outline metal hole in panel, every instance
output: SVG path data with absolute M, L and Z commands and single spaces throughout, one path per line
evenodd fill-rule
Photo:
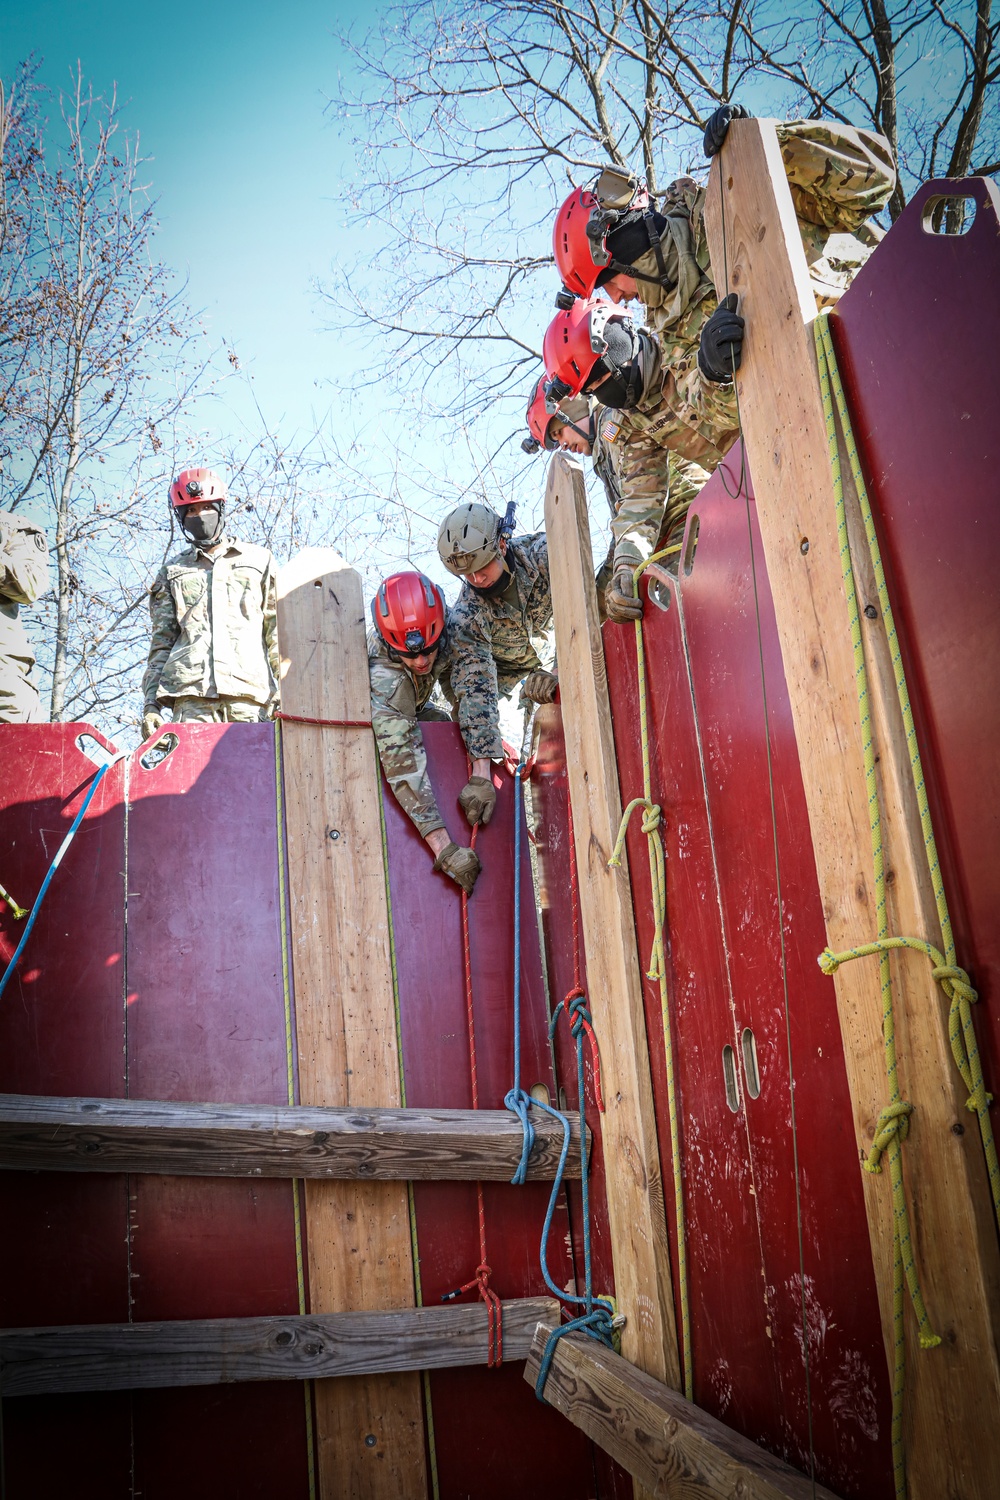
M 727 1044 L 723 1047 L 722 1056 L 727 1104 L 733 1112 L 738 1112 L 740 1103 L 735 1054 L 731 1045 Z
M 922 227 L 925 233 L 943 235 L 960 235 L 968 233 L 975 219 L 977 208 L 976 199 L 964 194 L 936 195 L 928 199 L 924 206 L 922 218 Z
M 700 521 L 698 516 L 694 515 L 690 517 L 682 558 L 684 575 L 689 576 L 692 570 L 700 529 Z
M 550 1093 L 548 1087 L 542 1082 L 537 1082 L 530 1087 L 529 1092 L 531 1098 L 541 1104 L 550 1105 Z
M 742 1033 L 741 1041 L 746 1089 L 750 1098 L 757 1099 L 760 1094 L 760 1080 L 756 1047 L 754 1035 L 750 1028 L 745 1028 Z
M 175 732 L 169 731 L 160 735 L 157 739 L 142 755 L 138 761 L 143 770 L 150 771 L 154 769 L 163 762 L 178 745 L 179 739 Z
M 94 764 L 99 767 L 109 764 L 114 757 L 114 752 L 108 749 L 93 736 L 86 733 L 77 736 L 75 742 L 77 748 Z
M 648 597 L 658 608 L 665 612 L 669 609 L 671 602 L 671 588 L 672 580 L 669 574 L 656 564 L 652 564 L 647 567 L 646 572 L 649 582 Z

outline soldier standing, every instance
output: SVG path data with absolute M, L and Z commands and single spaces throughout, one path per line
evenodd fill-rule
M 150 595 L 152 635 L 143 685 L 143 733 L 146 738 L 164 723 L 164 708 L 172 708 L 174 722 L 252 722 L 267 718 L 277 705 L 279 673 L 274 561 L 268 549 L 238 541 L 224 532 L 225 483 L 208 468 L 183 470 L 170 486 L 169 501 L 191 545 L 168 560 L 157 574 Z
M 383 580 L 371 605 L 375 629 L 369 633 L 368 648 L 373 727 L 382 768 L 393 794 L 435 856 L 433 869 L 444 873 L 471 895 L 482 866 L 475 852 L 449 838 L 430 781 L 420 723 L 451 718 L 431 701 L 437 685 L 450 700 L 451 656 L 446 605 L 440 589 L 421 573 L 403 571 Z M 490 777 L 488 760 L 478 767 L 483 777 Z
M 0 723 L 35 723 L 44 721 L 38 688 L 31 673 L 36 659 L 20 616 L 20 606 L 34 603 L 46 590 L 48 579 L 48 549 L 44 531 L 30 519 L 9 512 L 0 512 Z
M 547 546 L 544 532 L 512 538 L 513 506 L 503 519 L 486 504 L 475 502 L 458 506 L 445 517 L 438 532 L 438 552 L 446 568 L 464 582 L 457 602 L 451 612 L 452 650 L 451 689 L 457 701 L 459 722 L 473 763 L 473 773 L 459 799 L 470 823 L 489 820 L 497 797 L 490 778 L 481 771 L 491 761 L 503 759 L 498 700 L 522 683 L 522 698 L 528 702 L 554 702 L 559 684 L 552 667 L 552 606 Z
M 621 169 L 608 167 L 589 187 L 573 191 L 558 211 L 554 233 L 554 255 L 565 284 L 559 311 L 546 336 L 546 368 L 554 380 L 548 391 L 555 401 L 584 389 L 615 410 L 602 426 L 603 435 L 622 449 L 622 488 L 626 503 L 656 485 L 657 450 L 670 449 L 706 471 L 714 469 L 739 435 L 732 376 L 740 363 L 744 326 L 731 297 L 719 306 L 712 277 L 704 221 L 705 190 L 688 177 L 672 183 L 654 210 L 645 187 Z M 778 136 L 818 304 L 835 303 L 881 234 L 867 219 L 886 204 L 896 181 L 888 142 L 873 132 L 823 122 L 801 121 L 778 126 Z M 747 116 L 742 107 L 726 105 L 713 113 L 704 134 L 709 157 L 719 151 L 732 117 Z M 615 306 L 640 297 L 651 336 L 592 297 L 599 286 Z M 624 557 L 607 596 L 609 617 L 632 594 Z

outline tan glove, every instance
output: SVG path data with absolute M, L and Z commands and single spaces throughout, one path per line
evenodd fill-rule
M 522 693 L 525 699 L 537 704 L 548 704 L 555 701 L 558 693 L 558 678 L 555 674 L 543 669 L 530 672 L 522 684 Z
M 491 778 L 472 775 L 461 793 L 458 799 L 469 824 L 473 826 L 480 822 L 484 826 L 489 823 L 496 805 L 496 792 Z
M 142 721 L 142 733 L 144 741 L 152 736 L 166 721 L 164 715 L 154 708 L 144 710 Z
M 605 605 L 607 618 L 614 623 L 624 623 L 642 618 L 643 608 L 641 600 L 634 595 L 632 569 L 626 566 L 617 569 L 605 593 Z
M 449 842 L 434 861 L 433 870 L 443 872 L 459 885 L 467 895 L 471 895 L 482 867 L 479 858 L 471 848 L 461 846 L 454 842 Z

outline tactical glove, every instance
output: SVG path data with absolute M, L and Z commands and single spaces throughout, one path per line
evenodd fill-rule
M 553 703 L 556 699 L 558 691 L 558 678 L 555 674 L 543 669 L 530 672 L 522 684 L 522 695 L 528 700 L 536 704 L 546 704 Z
M 641 618 L 643 613 L 642 600 L 635 596 L 633 585 L 633 571 L 629 566 L 617 568 L 605 594 L 605 607 L 607 619 L 615 623 L 624 623 Z
M 156 709 L 148 709 L 143 712 L 142 725 L 142 733 L 144 741 L 152 736 L 166 722 L 163 714 Z
M 458 884 L 467 895 L 471 895 L 482 867 L 476 853 L 470 848 L 461 846 L 454 842 L 449 842 L 434 861 L 433 867 L 434 871 L 442 871 Z
M 750 112 L 743 105 L 727 104 L 716 109 L 709 118 L 704 132 L 704 154 L 709 158 L 717 154 L 723 143 L 732 119 L 739 118 L 744 119 L 751 118 Z
M 729 293 L 709 318 L 702 329 L 697 366 L 704 377 L 716 383 L 725 383 L 732 381 L 734 370 L 740 369 L 745 325 L 745 319 L 736 312 L 737 294 Z
M 484 826 L 489 823 L 496 805 L 496 792 L 491 778 L 472 775 L 459 796 L 459 802 L 469 824 L 473 826 L 480 822 Z

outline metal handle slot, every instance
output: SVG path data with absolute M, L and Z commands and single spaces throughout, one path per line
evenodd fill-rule
M 733 1113 L 738 1112 L 740 1106 L 739 1089 L 734 1048 L 727 1043 L 722 1050 L 723 1069 L 727 1104 Z
M 741 1045 L 746 1089 L 748 1096 L 752 1099 L 756 1099 L 760 1096 L 761 1088 L 755 1037 L 750 1028 L 744 1028 L 741 1037 Z

